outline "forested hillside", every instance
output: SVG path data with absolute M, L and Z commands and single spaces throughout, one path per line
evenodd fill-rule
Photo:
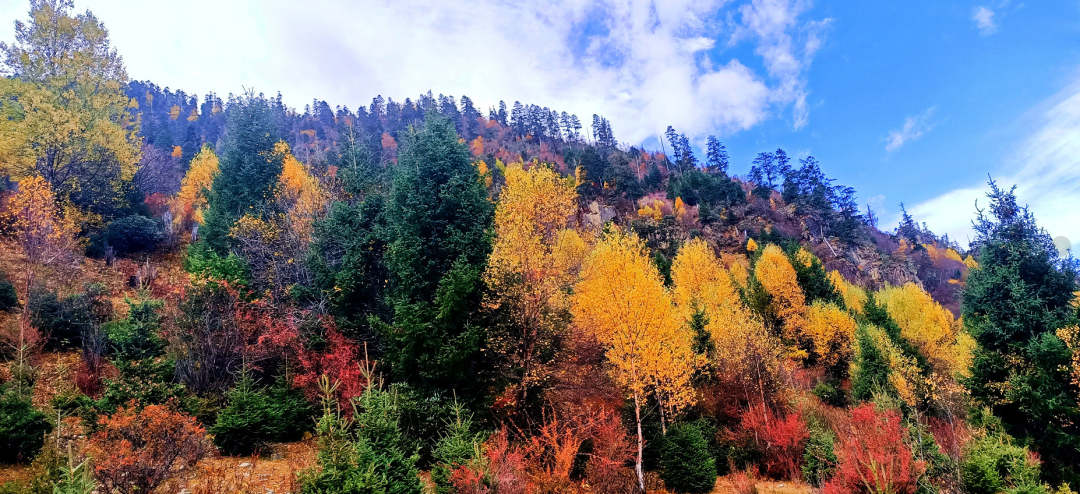
M 737 492 L 920 493 L 1069 492 L 1080 483 L 1080 335 L 1075 262 L 1062 257 L 1013 189 L 989 181 L 984 209 L 971 208 L 977 239 L 965 249 L 904 213 L 896 231 L 879 231 L 875 213 L 827 175 L 827 158 L 793 157 L 782 149 L 760 151 L 751 163 L 734 163 L 716 136 L 697 153 L 686 135 L 669 126 L 659 151 L 616 142 L 610 121 L 517 102 L 481 108 L 468 97 L 425 94 L 399 101 L 377 96 L 366 106 L 334 106 L 318 99 L 301 110 L 259 93 L 198 96 L 130 79 L 101 22 L 62 0 L 33 0 L 29 19 L 15 24 L 15 41 L 0 45 L 6 76 L 0 80 L 0 464 L 0 492 L 284 492 L 327 493 Z

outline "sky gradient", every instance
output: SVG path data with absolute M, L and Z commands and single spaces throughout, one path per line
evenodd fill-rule
M 722 137 L 733 156 L 732 173 L 745 174 L 755 153 L 782 147 L 795 156 L 815 155 L 828 175 L 857 188 L 860 201 L 872 205 L 886 228 L 894 227 L 900 201 L 921 221 L 965 245 L 970 238 L 970 222 L 989 175 L 1004 185 L 1017 184 L 1021 201 L 1029 203 L 1049 233 L 1080 242 L 1080 24 L 1080 1 L 870 2 L 628 0 L 604 2 L 477 1 L 462 6 L 451 2 L 208 1 L 188 0 L 166 9 L 160 2 L 76 0 L 76 9 L 90 9 L 104 22 L 132 77 L 201 95 L 212 90 L 223 96 L 249 88 L 272 94 L 280 91 L 289 104 L 300 109 L 315 98 L 356 109 L 378 93 L 399 100 L 428 90 L 459 96 L 466 93 L 484 110 L 504 98 L 578 113 L 587 124 L 593 112 L 608 116 L 619 141 L 659 149 L 657 138 L 669 124 L 688 135 L 698 147 L 710 133 Z M 0 39 L 12 39 L 14 19 L 26 18 L 24 0 L 0 0 Z

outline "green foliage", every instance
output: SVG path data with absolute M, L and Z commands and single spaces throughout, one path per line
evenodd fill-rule
M 183 261 L 183 266 L 186 271 L 197 277 L 207 280 L 214 280 L 226 282 L 231 286 L 242 289 L 250 285 L 251 281 L 250 269 L 244 259 L 232 252 L 222 256 L 201 242 L 189 246 Z
M 846 405 L 848 400 L 846 395 L 840 387 L 840 383 L 833 380 L 819 382 L 812 390 L 813 394 L 823 402 L 830 405 L 838 407 L 842 407 Z
M 875 392 L 882 392 L 893 393 L 894 391 L 889 379 L 891 371 L 889 360 L 884 350 L 878 346 L 870 333 L 869 326 L 860 325 L 856 331 L 856 352 L 851 379 L 851 388 L 853 398 L 858 401 L 866 401 L 871 400 Z
M 227 406 L 218 413 L 216 424 L 209 430 L 214 436 L 214 444 L 226 455 L 249 455 L 257 451 L 267 443 L 299 439 L 310 424 L 311 408 L 302 395 L 288 387 L 284 380 L 280 380 L 270 389 L 258 388 L 250 374 L 245 371 L 234 388 L 227 393 Z
M 72 294 L 61 299 L 54 293 L 39 289 L 31 290 L 29 308 L 31 315 L 31 323 L 48 338 L 48 346 L 52 348 L 69 348 L 80 344 L 85 333 L 96 330 L 98 326 L 111 316 L 112 308 L 104 296 L 104 287 L 96 284 L 88 284 L 83 293 Z
M 1076 275 L 1070 264 L 1061 261 L 1051 237 L 1037 225 L 1028 209 L 1018 205 L 1013 191 L 1001 189 L 991 181 L 988 210 L 980 210 L 975 225 L 979 267 L 970 271 L 963 297 L 963 318 L 965 327 L 978 343 L 970 377 L 966 383 L 973 397 L 1000 417 L 1009 434 L 1031 444 L 1045 461 L 1044 473 L 1050 481 L 1080 482 L 1080 471 L 1075 460 L 1080 456 L 1080 411 L 1077 393 L 1066 373 L 1070 352 L 1053 332 L 1058 328 L 1075 323 L 1077 310 L 1069 304 L 1076 289 Z
M 163 404 L 171 400 L 178 400 L 185 397 L 184 387 L 174 381 L 174 362 L 160 358 L 128 361 L 119 360 L 115 362 L 119 372 L 117 377 L 104 380 L 105 389 L 95 404 L 100 413 L 112 413 L 133 400 L 137 405 Z
M 55 485 L 53 489 L 53 494 L 91 494 L 97 491 L 98 486 L 92 475 L 92 468 L 88 459 L 76 464 L 70 459 L 68 465 L 61 467 L 60 478 Z
M 154 357 L 161 354 L 165 346 L 165 340 L 158 334 L 160 327 L 161 317 L 157 312 L 163 305 L 163 301 L 151 299 L 135 300 L 128 299 L 129 312 L 126 318 L 106 323 L 102 328 L 108 342 L 110 355 L 117 360 L 138 360 Z
M 740 186 L 723 172 L 708 173 L 700 169 L 695 168 L 674 176 L 669 180 L 667 193 L 670 200 L 680 196 L 686 204 L 690 206 L 701 205 L 715 211 L 741 204 L 745 202 L 745 194 Z
M 87 251 L 88 255 L 99 257 L 104 256 L 106 247 L 111 247 L 116 255 L 123 256 L 131 254 L 152 251 L 165 238 L 162 226 L 159 222 L 142 215 L 129 215 L 110 222 L 103 231 L 92 239 Z
M 306 494 L 348 494 L 357 493 L 420 494 L 421 488 L 416 462 L 419 457 L 405 439 L 400 429 L 400 416 L 396 394 L 372 387 L 356 401 L 354 417 L 351 421 L 342 416 L 329 399 L 324 401 L 324 412 L 316 427 L 319 437 L 318 467 L 300 474 L 300 492 Z
M 52 429 L 52 425 L 44 413 L 34 408 L 28 397 L 24 397 L 6 387 L 0 391 L 0 463 L 8 464 L 28 461 L 36 456 L 44 444 L 45 437 Z
M 0 273 L 0 311 L 9 311 L 20 306 L 15 288 L 8 278 L 2 273 Z
M 972 442 L 960 463 L 961 478 L 964 491 L 973 494 L 995 494 L 1001 492 L 1046 492 L 1039 482 L 1040 468 L 1038 462 L 1032 460 L 1027 449 L 1010 443 L 1007 439 L 994 435 L 989 435 Z
M 836 467 L 837 459 L 834 448 L 836 440 L 835 434 L 827 427 L 821 426 L 810 426 L 809 435 L 803 456 L 802 472 L 805 480 L 814 487 L 819 487 L 829 478 Z
M 219 173 L 215 178 L 208 197 L 208 207 L 200 234 L 208 247 L 219 254 L 227 253 L 228 234 L 234 222 L 242 215 L 252 211 L 258 212 L 263 208 L 281 172 L 282 166 L 282 155 L 273 152 L 274 144 L 282 138 L 283 132 L 275 118 L 274 103 L 261 95 L 255 96 L 249 94 L 232 102 L 228 111 L 223 149 L 219 162 Z
M 431 470 L 431 478 L 438 494 L 452 494 L 456 491 L 450 481 L 450 477 L 454 469 L 480 457 L 483 440 L 483 435 L 473 432 L 471 414 L 459 403 L 455 402 L 452 406 L 453 416 L 446 424 L 446 429 L 436 445 L 433 452 L 434 466 Z
M 837 305 L 844 309 L 845 305 L 842 297 L 834 285 L 828 278 L 823 265 L 820 260 L 815 257 L 811 260 L 811 265 L 807 266 L 796 257 L 797 247 L 787 251 L 790 261 L 796 272 L 797 282 L 804 292 L 807 305 L 819 300 Z
M 430 388 L 455 389 L 467 395 L 475 394 L 482 383 L 476 377 L 483 331 L 472 323 L 472 315 L 479 306 L 482 284 L 481 277 L 490 247 L 490 229 L 493 207 L 463 144 L 459 143 L 453 125 L 445 119 L 431 117 L 423 128 L 409 135 L 393 171 L 393 181 L 387 207 L 388 242 L 385 260 L 391 284 L 390 299 L 393 310 L 392 324 L 382 327 L 386 358 L 396 379 Z
M 330 301 L 331 307 L 339 325 L 345 334 L 355 337 L 371 336 L 367 320 L 372 316 L 386 316 L 386 310 L 383 290 L 388 274 L 383 259 L 386 250 L 385 233 L 385 209 L 383 196 L 372 194 L 359 203 L 337 202 L 332 205 L 328 215 L 315 223 L 313 238 L 308 262 L 314 277 L 315 288 Z
M 711 492 L 715 484 L 717 474 L 715 458 L 711 455 L 709 445 L 701 423 L 679 423 L 673 425 L 664 437 L 660 455 L 660 475 L 666 486 L 676 492 L 685 493 L 700 493 Z

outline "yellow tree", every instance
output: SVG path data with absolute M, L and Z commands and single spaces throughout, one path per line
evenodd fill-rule
M 18 179 L 38 175 L 50 183 L 62 202 L 72 201 L 85 211 L 96 212 L 106 211 L 121 199 L 120 184 L 132 179 L 139 159 L 140 145 L 123 90 L 127 77 L 120 58 L 109 45 L 108 34 L 103 25 L 89 12 L 72 16 L 69 12 L 72 6 L 70 0 L 42 0 L 31 2 L 30 23 L 16 22 L 16 43 L 0 45 L 6 67 L 14 77 L 0 80 L 1 111 L 0 126 L 0 171 Z
M 640 489 L 644 489 L 642 465 L 643 444 L 641 407 L 647 396 L 653 394 L 661 405 L 662 419 L 692 403 L 693 391 L 690 380 L 697 363 L 692 347 L 692 335 L 681 321 L 673 306 L 671 296 L 665 288 L 660 274 L 650 260 L 640 239 L 633 235 L 616 231 L 605 236 L 588 256 L 572 300 L 572 310 L 575 326 L 594 337 L 604 346 L 613 378 L 626 391 L 634 406 L 637 429 L 637 448 L 636 469 Z
M 192 160 L 186 173 L 182 180 L 180 189 L 177 195 L 173 200 L 170 207 L 175 225 L 185 230 L 196 224 L 202 224 L 205 210 L 207 206 L 207 197 L 214 180 L 219 172 L 219 159 L 209 146 L 204 146 Z
M 802 333 L 802 337 L 817 361 L 827 367 L 835 367 L 849 361 L 853 351 L 853 344 L 854 336 L 857 325 L 855 320 L 844 310 L 834 304 L 817 301 L 810 306 L 806 312 L 805 323 Z
M 839 292 L 844 303 L 847 308 L 857 314 L 862 314 L 869 296 L 864 289 L 847 281 L 841 273 L 836 270 L 832 270 L 827 275 L 828 279 Z
M 771 297 L 770 306 L 772 310 L 782 322 L 785 337 L 792 340 L 796 340 L 802 328 L 804 314 L 806 310 L 805 297 L 798 283 L 796 272 L 786 256 L 780 248 L 770 243 L 763 249 L 761 254 L 754 266 L 754 275 L 757 280 Z
M 329 196 L 319 182 L 310 172 L 306 166 L 302 163 L 291 153 L 288 145 L 284 141 L 280 141 L 274 145 L 274 152 L 282 155 L 282 168 L 275 193 L 279 206 L 285 211 L 290 227 L 297 236 L 306 243 L 310 241 L 314 221 L 324 212 L 329 201 Z
M 877 292 L 875 297 L 878 302 L 884 305 L 889 315 L 901 329 L 901 335 L 916 346 L 927 359 L 936 372 L 949 377 L 963 377 L 967 375 L 973 358 L 974 341 L 962 328 L 949 311 L 933 300 L 932 296 L 917 285 L 909 282 L 899 287 L 888 287 Z
M 567 293 L 575 280 L 587 249 L 586 241 L 570 226 L 577 214 L 577 194 L 573 182 L 562 177 L 548 166 L 534 163 L 526 170 L 522 163 L 513 163 L 503 169 L 506 182 L 499 196 L 494 218 L 495 238 L 484 279 L 493 294 L 487 301 L 490 309 L 506 311 L 512 322 L 512 332 L 493 337 L 493 346 L 507 359 L 513 379 L 520 381 L 522 397 L 543 378 L 543 367 L 537 365 L 537 350 L 553 345 L 563 324 L 568 307 Z
M 715 349 L 712 355 L 717 377 L 723 383 L 735 386 L 749 401 L 751 393 L 756 393 L 764 406 L 767 396 L 778 384 L 783 352 L 781 343 L 768 332 L 763 323 L 743 304 L 733 281 L 733 275 L 724 269 L 720 261 L 704 240 L 694 239 L 681 247 L 672 264 L 673 295 L 680 313 L 687 322 L 699 311 L 704 313 L 706 320 L 705 328 Z M 732 266 L 742 266 L 737 262 Z

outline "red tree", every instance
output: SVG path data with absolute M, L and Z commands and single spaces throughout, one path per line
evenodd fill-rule
M 767 406 L 751 406 L 741 417 L 740 427 L 743 439 L 752 442 L 763 454 L 764 473 L 775 478 L 797 479 L 801 476 L 800 469 L 805 442 L 810 436 L 800 413 L 795 412 L 782 416 L 775 413 Z

